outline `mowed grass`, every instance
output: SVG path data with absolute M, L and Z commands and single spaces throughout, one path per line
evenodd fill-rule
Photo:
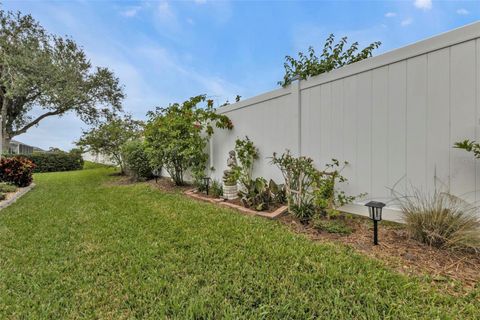
M 478 290 L 465 297 L 452 297 L 432 290 L 427 284 L 397 274 L 343 246 L 314 243 L 303 237 L 292 233 L 279 223 L 260 218 L 244 216 L 236 212 L 191 200 L 180 194 L 166 194 L 142 184 L 120 186 L 111 184 L 113 169 L 98 168 L 75 172 L 39 174 L 35 176 L 36 188 L 10 207 L 0 212 L 0 319 L 27 319 L 208 319 L 263 319 L 469 319 L 480 319 L 480 307 Z

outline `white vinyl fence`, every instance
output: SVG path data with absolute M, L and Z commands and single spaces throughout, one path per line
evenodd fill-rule
M 436 184 L 469 201 L 480 201 L 480 167 L 480 160 L 475 161 L 472 154 L 451 147 L 455 142 L 466 139 L 480 139 L 480 21 L 461 28 L 333 71 L 304 81 L 297 81 L 288 87 L 275 90 L 219 109 L 219 113 L 227 115 L 236 127 L 231 131 L 217 130 L 212 139 L 210 147 L 210 165 L 216 169 L 210 174 L 219 181 L 225 168 L 229 150 L 233 150 L 236 139 L 248 136 L 259 149 L 261 157 L 255 164 L 254 175 L 281 181 L 281 175 L 277 168 L 268 163 L 273 152 L 283 153 L 288 148 L 295 154 L 313 157 L 318 168 L 323 168 L 332 158 L 349 161 L 350 165 L 345 169 L 344 174 L 350 181 L 344 188 L 349 194 L 369 193 L 361 202 L 344 208 L 348 212 L 365 214 L 366 210 L 362 205 L 366 200 L 373 199 L 386 202 L 391 200 L 390 188 L 397 184 L 395 189 L 403 193 L 411 186 L 432 191 L 436 178 Z M 399 216 L 397 211 L 386 209 L 386 216 L 395 221 Z

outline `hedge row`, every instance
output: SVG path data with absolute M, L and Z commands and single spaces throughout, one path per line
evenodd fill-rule
M 83 159 L 79 153 L 51 152 L 47 152 L 45 153 L 22 154 L 20 155 L 5 155 L 8 157 L 23 157 L 28 159 L 32 161 L 35 165 L 34 172 L 53 172 L 64 171 L 79 170 L 83 168 Z

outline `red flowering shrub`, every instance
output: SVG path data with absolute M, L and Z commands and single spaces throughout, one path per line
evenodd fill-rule
M 35 165 L 32 161 L 22 157 L 13 157 L 9 158 L 2 158 L 0 161 L 0 180 L 4 182 L 12 183 L 19 187 L 25 187 L 31 184 L 33 179 L 32 175 Z

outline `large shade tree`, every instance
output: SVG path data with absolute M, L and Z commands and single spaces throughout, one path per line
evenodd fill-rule
M 94 123 L 104 116 L 121 110 L 121 102 L 124 96 L 122 88 L 118 80 L 108 68 L 93 67 L 82 49 L 72 39 L 61 37 L 48 33 L 32 16 L 0 10 L 0 99 L 1 129 L 4 150 L 8 149 L 9 141 L 14 137 L 24 133 L 41 122 L 45 118 L 55 116 L 61 116 L 68 112 L 73 112 L 88 124 Z

